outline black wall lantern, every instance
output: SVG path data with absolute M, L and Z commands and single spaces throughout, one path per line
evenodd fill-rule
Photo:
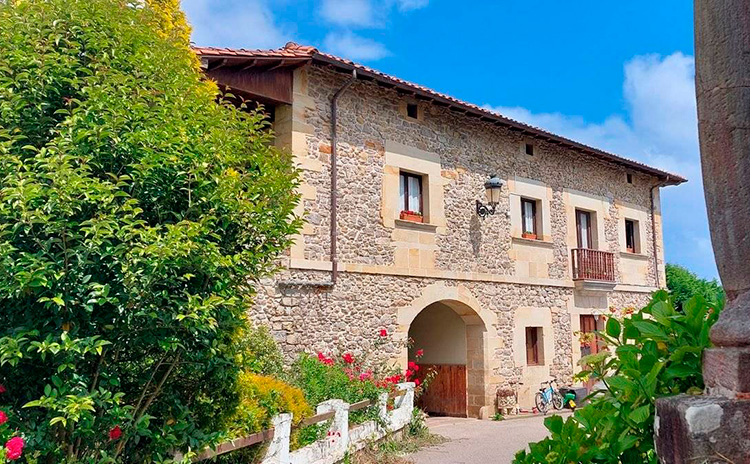
M 477 199 L 476 204 L 476 211 L 479 217 L 483 219 L 490 215 L 494 215 L 497 207 L 500 201 L 501 191 L 503 183 L 497 175 L 493 175 L 484 183 L 487 203 L 486 205 Z

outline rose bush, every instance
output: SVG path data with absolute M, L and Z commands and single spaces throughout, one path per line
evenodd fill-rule
M 171 0 L 160 1 L 161 11 L 126 0 L 26 0 L 0 2 L 0 321 L 0 383 L 5 384 L 8 421 L 3 426 L 20 438 L 5 445 L 6 460 L 22 452 L 22 458 L 42 462 L 166 462 L 174 452 L 200 448 L 220 437 L 237 406 L 242 332 L 247 329 L 244 314 L 253 290 L 251 282 L 275 270 L 277 255 L 287 248 L 300 223 L 294 218 L 296 175 L 289 155 L 275 151 L 264 115 L 240 110 L 221 98 L 214 83 L 203 80 L 197 60 L 185 39 L 184 28 L 174 24 L 179 12 L 168 11 Z

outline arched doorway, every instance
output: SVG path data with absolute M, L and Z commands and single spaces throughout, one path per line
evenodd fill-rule
M 408 335 L 414 342 L 408 353 L 408 361 L 416 361 L 416 350 L 424 349 L 424 354 L 420 362 L 420 377 L 430 370 L 434 370 L 436 374 L 426 392 L 419 399 L 419 405 L 430 414 L 464 417 L 478 417 L 482 407 L 487 406 L 487 362 L 486 357 L 487 345 L 486 336 L 487 332 L 484 322 L 472 308 L 466 304 L 455 300 L 442 300 L 427 305 L 418 313 L 409 326 Z

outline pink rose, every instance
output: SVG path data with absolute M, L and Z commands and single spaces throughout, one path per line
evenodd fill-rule
M 6 413 L 4 411 L 0 410 L 0 425 L 1 425 L 7 422 L 8 418 Z
M 5 443 L 6 453 L 6 458 L 10 461 L 20 459 L 24 445 L 24 441 L 22 437 L 14 437 L 9 440 Z

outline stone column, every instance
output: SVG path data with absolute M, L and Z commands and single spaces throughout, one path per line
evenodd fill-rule
M 750 462 L 750 438 L 746 432 L 750 421 L 750 300 L 750 3 L 746 0 L 695 0 L 696 91 L 698 104 L 699 132 L 704 185 L 713 247 L 721 280 L 727 294 L 727 305 L 710 334 L 715 347 L 704 353 L 703 369 L 707 395 L 695 397 L 682 396 L 658 401 L 655 430 L 658 455 L 662 463 L 713 462 Z
M 272 421 L 274 432 L 274 436 L 268 446 L 265 458 L 263 459 L 262 464 L 288 464 L 290 461 L 290 442 L 291 430 L 292 414 L 287 413 L 283 413 L 274 417 Z
M 332 411 L 334 412 L 334 416 L 328 431 L 326 442 L 328 448 L 327 453 L 328 457 L 333 458 L 333 462 L 337 462 L 345 457 L 349 447 L 349 404 L 340 399 L 334 399 L 321 402 L 316 409 L 316 414 L 320 414 Z

